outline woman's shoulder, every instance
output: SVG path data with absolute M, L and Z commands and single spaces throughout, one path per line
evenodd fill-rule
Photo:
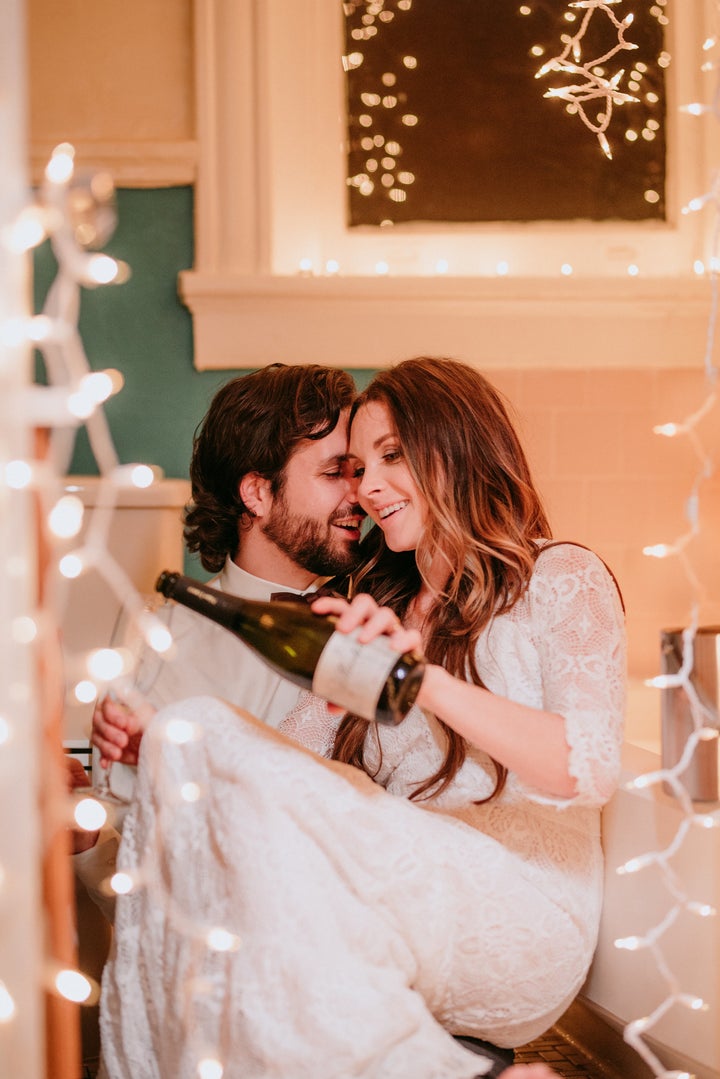
M 598 554 L 585 545 L 573 540 L 550 540 L 542 539 L 537 541 L 538 552 L 536 559 L 536 571 L 547 573 L 577 566 L 578 568 L 590 565 L 602 565 L 609 569 Z
M 530 591 L 543 590 L 550 585 L 557 587 L 558 582 L 583 581 L 593 589 L 616 593 L 622 605 L 622 594 L 617 580 L 611 569 L 597 553 L 583 544 L 569 540 L 541 540 L 538 545 L 539 549 L 530 585 Z

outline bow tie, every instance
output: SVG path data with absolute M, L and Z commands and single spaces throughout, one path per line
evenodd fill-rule
M 274 592 L 270 594 L 270 600 L 276 600 L 288 602 L 312 603 L 314 600 L 323 596 L 332 596 L 336 598 L 343 598 L 340 593 L 331 587 L 331 581 L 314 591 L 302 593 L 296 593 L 284 591 Z
M 317 593 L 313 592 L 305 593 L 298 593 L 280 591 L 271 593 L 269 598 L 271 601 L 294 602 L 303 603 L 301 602 L 309 603 L 317 598 Z

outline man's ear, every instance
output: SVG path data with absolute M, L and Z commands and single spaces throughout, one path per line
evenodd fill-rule
M 244 504 L 253 516 L 261 518 L 267 515 L 272 505 L 273 499 L 271 491 L 271 481 L 263 477 L 258 472 L 249 472 L 242 477 L 239 486 L 239 494 Z

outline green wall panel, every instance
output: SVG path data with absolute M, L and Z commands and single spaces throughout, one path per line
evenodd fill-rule
M 192 317 L 177 295 L 178 272 L 193 266 L 193 191 L 188 187 L 147 190 L 122 189 L 117 192 L 118 226 L 104 251 L 130 264 L 132 275 L 125 284 L 82 290 L 79 327 L 91 370 L 115 367 L 124 374 L 125 388 L 105 406 L 113 438 L 121 462 L 140 461 L 161 466 L 168 477 L 186 478 L 194 430 L 203 416 L 216 389 L 228 379 L 246 371 L 199 372 L 193 366 Z M 48 242 L 35 253 L 35 310 L 40 311 L 57 268 Z M 98 471 L 84 429 L 78 430 L 71 472 L 91 475 Z M 359 385 L 365 385 L 369 372 L 353 372 Z M 39 361 L 37 378 L 44 381 L 44 367 Z
M 126 384 L 121 392 L 104 406 L 120 461 L 143 461 L 161 466 L 169 477 L 186 477 L 192 432 L 221 377 L 195 371 L 192 364 L 192 318 L 177 296 L 177 272 L 193 265 L 192 188 L 183 187 L 158 190 L 121 190 L 117 193 L 118 227 L 103 251 L 129 263 L 132 277 L 124 284 L 81 291 L 80 332 L 91 369 L 114 367 L 122 371 Z M 49 243 L 38 251 L 35 262 L 35 307 L 40 310 L 57 268 Z M 71 472 L 94 474 L 97 470 L 84 429 L 79 429 Z

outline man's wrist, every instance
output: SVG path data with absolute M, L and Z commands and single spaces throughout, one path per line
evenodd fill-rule
M 88 832 L 80 830 L 73 830 L 72 835 L 72 851 L 73 855 L 79 854 L 91 849 L 96 845 L 100 834 L 100 831 Z

